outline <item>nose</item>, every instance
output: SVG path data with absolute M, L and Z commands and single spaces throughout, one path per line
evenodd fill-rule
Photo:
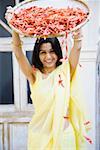
M 47 59 L 51 58 L 51 57 L 50 53 L 47 53 L 46 56 Z

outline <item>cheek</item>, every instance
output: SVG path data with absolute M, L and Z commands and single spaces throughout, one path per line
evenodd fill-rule
M 55 60 L 58 60 L 58 56 L 54 55 L 53 58 L 54 56 Z
M 43 60 L 44 57 L 41 55 L 39 55 L 39 59 L 42 60 Z

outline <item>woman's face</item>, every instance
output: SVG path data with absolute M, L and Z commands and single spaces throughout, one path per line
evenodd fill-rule
M 58 59 L 58 57 L 52 47 L 51 43 L 43 43 L 40 48 L 39 56 L 40 60 L 41 61 L 43 65 L 43 69 L 47 69 L 45 70 L 49 69 L 47 70 L 51 69 L 54 70 L 56 67 L 56 63 Z

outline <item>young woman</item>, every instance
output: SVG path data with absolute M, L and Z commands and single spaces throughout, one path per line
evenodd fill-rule
M 81 47 L 82 41 L 82 37 L 81 30 L 78 30 L 74 36 L 74 45 L 71 51 L 68 61 L 61 61 L 63 57 L 61 48 L 59 42 L 57 38 L 50 38 L 42 39 L 44 38 L 37 39 L 34 47 L 32 59 L 32 65 L 34 65 L 34 68 L 31 66 L 22 51 L 21 45 L 21 41 L 18 34 L 14 30 L 12 35 L 13 41 L 13 51 L 23 72 L 28 80 L 30 84 L 31 96 L 35 110 L 35 113 L 29 125 L 28 144 L 28 150 L 76 150 L 80 149 L 82 141 L 84 141 L 85 137 L 84 115 L 81 109 L 81 106 L 78 100 L 76 89 L 79 91 L 76 80 L 77 69 Z

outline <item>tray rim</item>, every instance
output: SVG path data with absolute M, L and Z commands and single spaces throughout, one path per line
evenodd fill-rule
M 18 29 L 16 28 L 12 25 L 11 25 L 9 21 L 7 20 L 8 23 L 11 28 L 16 32 L 23 36 L 30 37 L 38 38 L 43 37 L 56 37 L 65 36 L 66 32 L 65 34 L 65 31 L 58 34 L 50 34 L 46 36 L 46 35 L 41 36 L 43 35 L 40 36 L 36 35 L 32 35 L 26 34 L 22 32 Z M 82 27 L 90 20 L 91 16 L 91 10 L 87 3 L 88 2 L 86 2 L 82 0 L 69 0 L 71 1 L 75 1 L 83 4 L 87 9 L 89 14 L 87 16 L 86 20 L 82 23 L 76 26 L 75 28 L 71 29 L 68 33 L 74 32 L 75 31 L 81 28 Z M 39 1 L 37 0 L 26 0 L 24 1 L 23 1 L 19 3 L 13 7 L 12 8 L 15 12 L 16 10 L 17 9 L 21 7 L 21 6 L 31 2 Z

